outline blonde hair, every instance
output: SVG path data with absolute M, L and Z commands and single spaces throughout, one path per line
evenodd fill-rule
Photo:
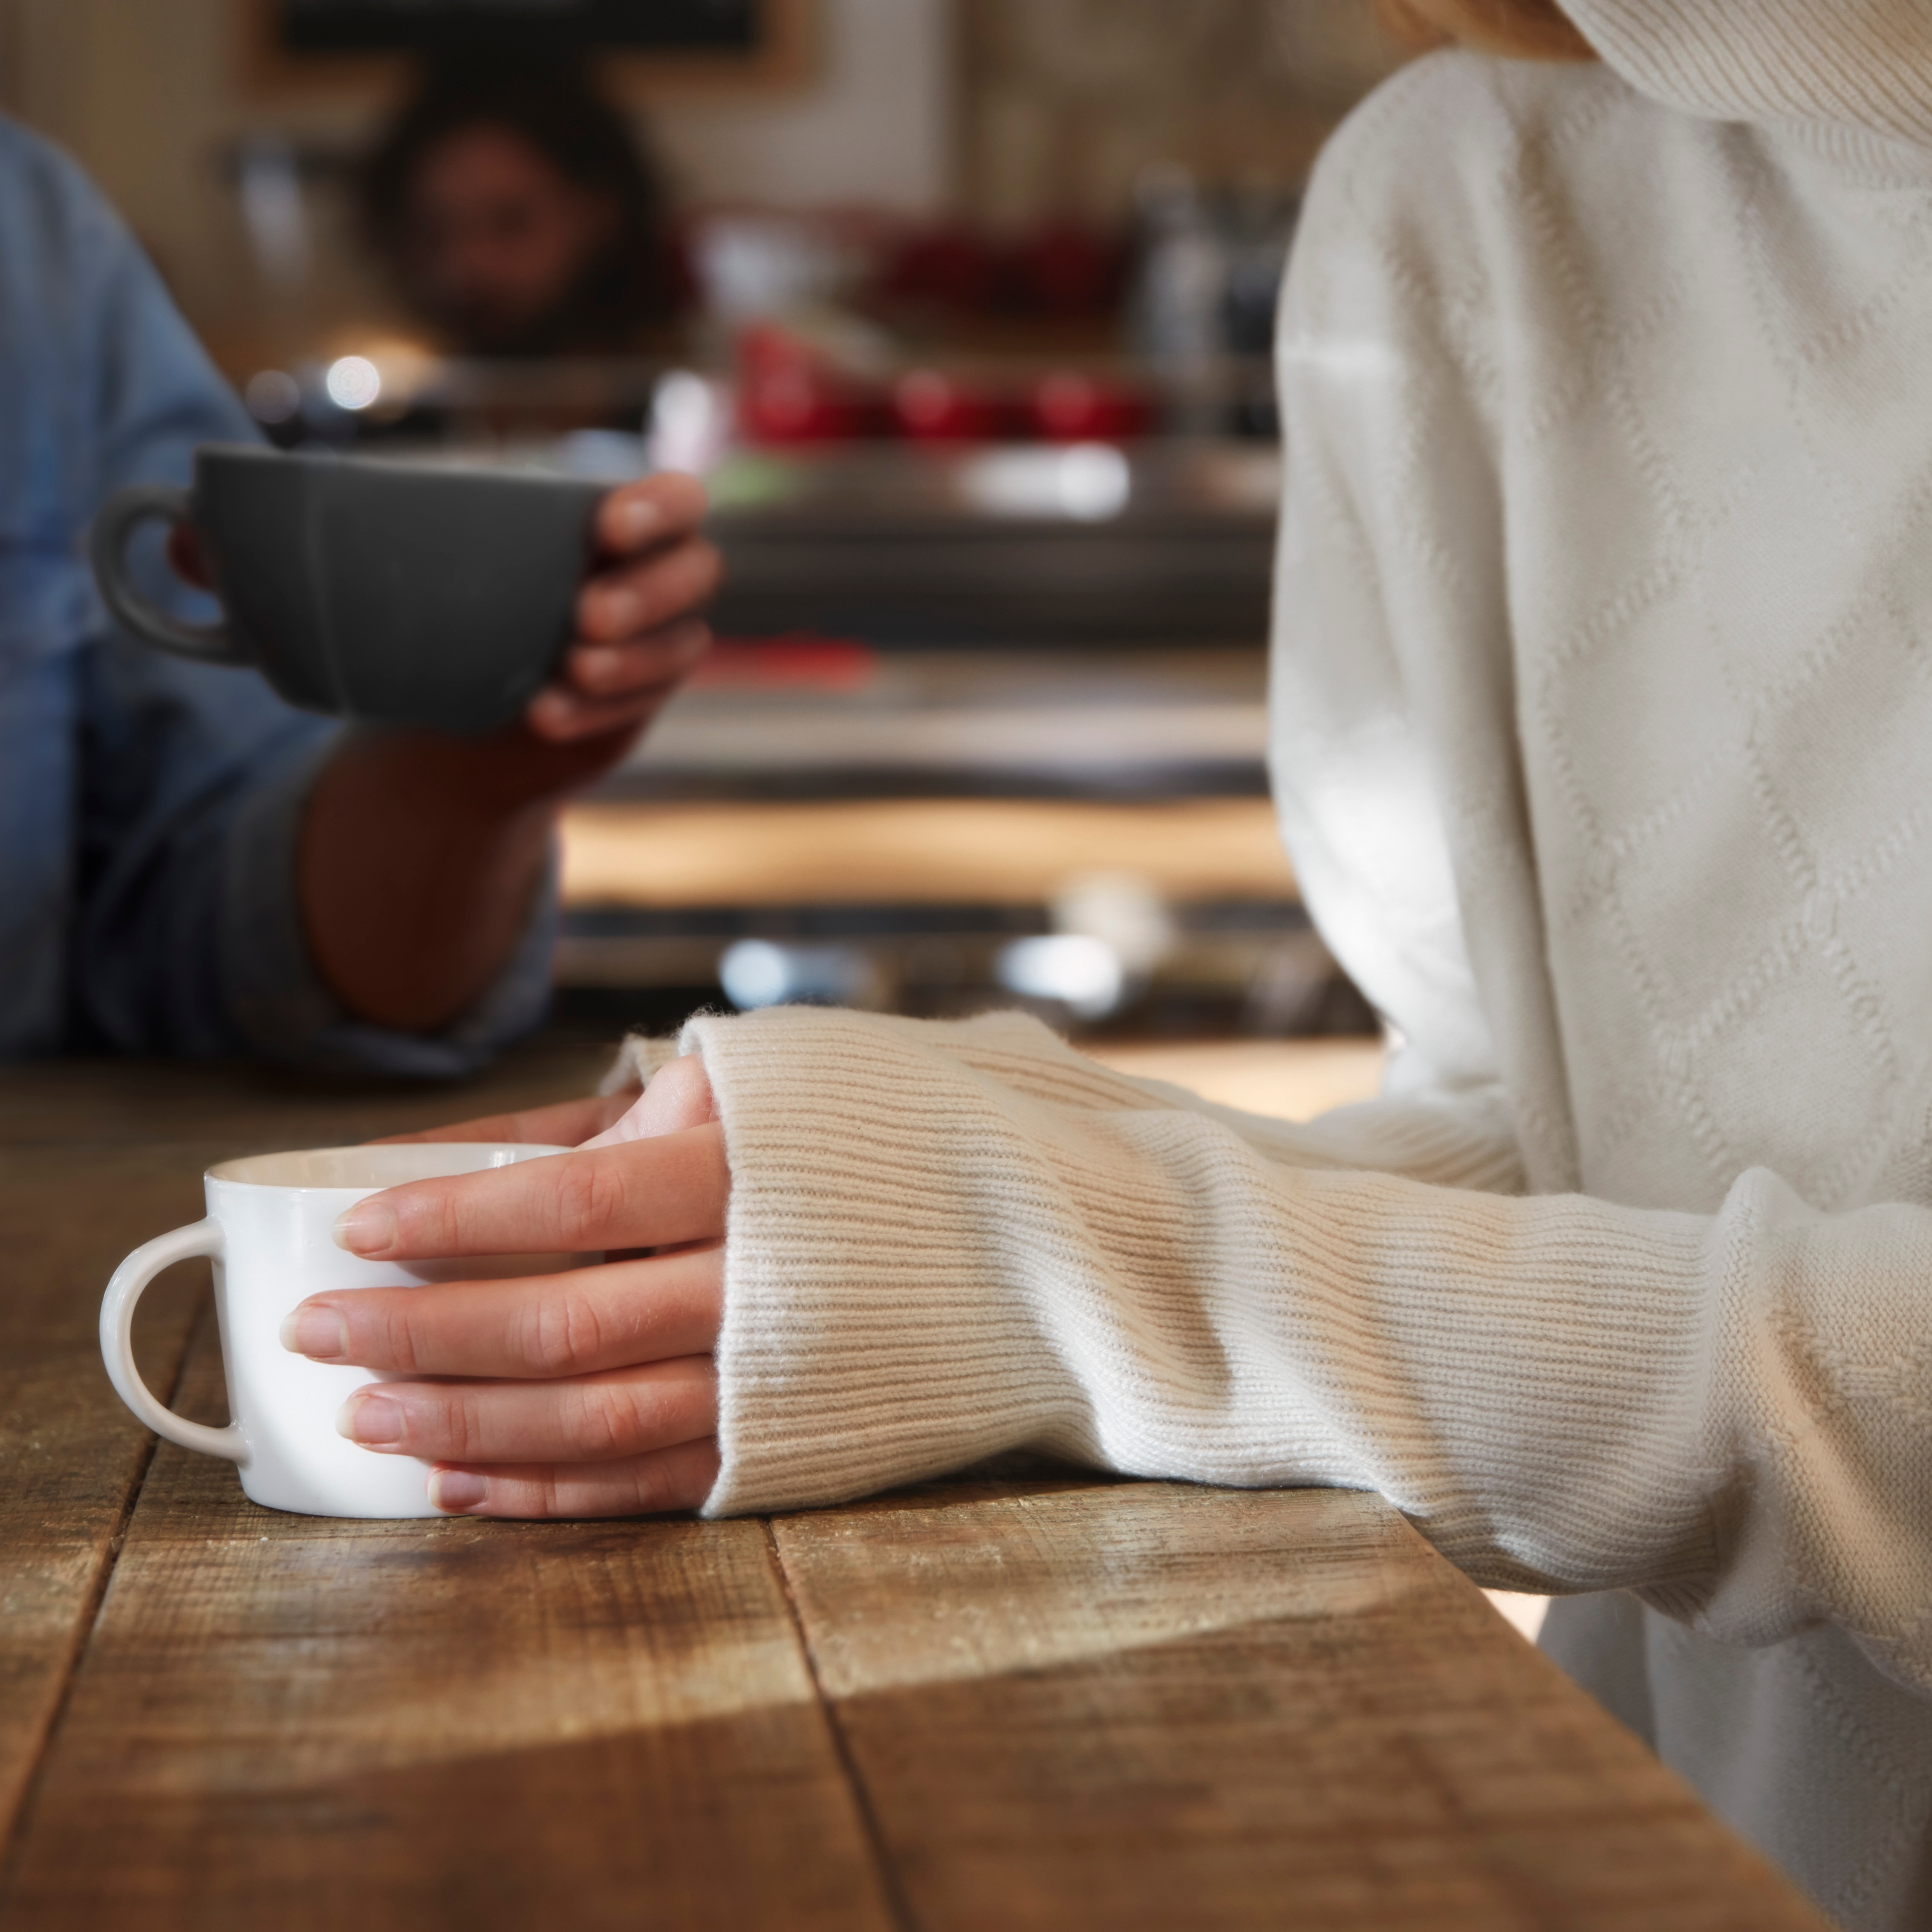
M 1545 60 L 1589 60 L 1596 58 L 1593 50 L 1554 0 L 1376 0 L 1384 23 L 1402 41 L 1421 50 L 1460 42 L 1480 52 L 1516 58 Z

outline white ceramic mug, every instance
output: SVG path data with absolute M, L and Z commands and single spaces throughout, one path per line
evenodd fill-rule
M 204 1175 L 207 1218 L 145 1243 L 122 1263 L 108 1286 L 100 1311 L 100 1347 L 113 1385 L 135 1415 L 170 1442 L 236 1462 L 245 1494 L 259 1504 L 291 1512 L 341 1517 L 405 1518 L 437 1515 L 427 1495 L 428 1462 L 362 1449 L 338 1433 L 334 1417 L 350 1392 L 375 1380 L 395 1379 L 360 1368 L 312 1362 L 284 1348 L 278 1334 L 284 1317 L 299 1303 L 319 1292 L 550 1272 L 577 1264 L 582 1257 L 530 1256 L 404 1263 L 364 1261 L 336 1245 L 332 1233 L 338 1215 L 364 1196 L 406 1182 L 496 1168 L 566 1150 L 542 1145 L 441 1142 L 310 1150 L 246 1157 L 214 1166 Z M 130 1349 L 133 1316 L 141 1293 L 165 1267 L 200 1255 L 211 1258 L 231 1421 L 221 1429 L 189 1421 L 164 1406 L 141 1381 Z

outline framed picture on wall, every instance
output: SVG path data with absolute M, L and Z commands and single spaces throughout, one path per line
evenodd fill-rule
M 664 92 L 760 94 L 785 90 L 809 78 L 814 53 L 816 0 L 236 0 L 242 10 L 248 76 L 254 91 L 277 94 L 392 88 L 408 60 L 492 42 L 542 55 L 578 51 L 594 58 L 616 89 L 644 99 Z

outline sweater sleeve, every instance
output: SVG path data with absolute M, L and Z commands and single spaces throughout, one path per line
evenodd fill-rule
M 1496 412 L 1510 404 L 1492 365 L 1476 194 L 1437 170 L 1417 196 L 1362 172 L 1390 128 L 1488 111 L 1489 64 L 1438 56 L 1377 95 L 1317 171 L 1284 308 L 1281 364 L 1289 478 L 1278 583 L 1273 743 L 1283 824 L 1317 922 L 1405 1042 L 1388 1098 L 1301 1126 L 1258 1120 L 1107 1072 L 1018 1016 L 943 1025 L 800 1009 L 692 1024 L 720 1107 L 732 1168 L 715 1514 L 831 1502 L 1024 1447 L 1128 1473 L 1234 1485 L 1322 1484 L 1378 1490 L 1482 1582 L 1568 1592 L 1623 1587 L 1724 1641 L 1760 1644 L 1835 1622 L 1895 1678 L 1932 1693 L 1932 1432 L 1926 1404 L 1932 1213 L 1898 1205 L 1827 1216 L 1761 1168 L 1741 1174 L 1708 1214 L 1637 1208 L 1574 1192 L 1577 1166 L 1517 748 L 1505 560 L 1511 543 L 1495 460 Z
M 1378 1490 L 1480 1582 L 1559 1592 L 1632 1587 L 1660 1608 L 1730 1641 L 1764 1643 L 1826 1618 L 1843 1624 L 1894 1676 L 1932 1691 L 1932 1475 L 1924 1410 L 1932 1212 L 1900 1206 L 1822 1216 L 1762 1170 L 1744 1174 L 1714 1216 L 1632 1208 L 1577 1196 L 1513 1196 L 1340 1165 L 1335 1118 L 1298 1129 L 1176 1103 L 1088 1061 L 1022 1016 L 940 1024 L 795 1008 L 691 1024 L 684 1044 L 703 1054 L 721 1110 L 734 1176 L 720 1367 L 722 1473 L 706 1508 L 714 1516 L 832 1502 L 1023 1447 L 1130 1474 L 1236 1486 L 1322 1485 Z M 1475 1148 L 1447 1112 L 1442 1146 Z

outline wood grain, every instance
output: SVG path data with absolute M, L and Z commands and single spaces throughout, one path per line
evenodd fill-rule
M 102 1061 L 46 1063 L 0 1074 L 0 1843 L 6 1839 L 106 1581 L 122 1522 L 147 1466 L 153 1440 L 115 1396 L 98 1360 L 98 1300 L 114 1265 L 139 1242 L 202 1215 L 200 1174 L 209 1163 L 238 1153 L 354 1139 L 587 1090 L 608 1057 L 601 1048 L 548 1046 L 513 1055 L 488 1079 L 451 1088 L 353 1080 L 324 1082 L 262 1068 Z M 172 1388 L 208 1277 L 205 1263 L 170 1270 L 144 1299 L 136 1335 L 145 1373 L 158 1391 Z
M 915 1922 L 927 1932 L 1280 1928 L 1678 1932 L 1822 1932 L 1822 1923 L 1769 1869 L 1721 1829 L 1682 1784 L 1501 1622 L 1480 1595 L 1377 1498 L 1339 1492 L 1220 1493 L 1170 1485 L 1080 1484 L 964 1490 L 956 1486 L 774 1522 L 774 1534 L 814 1660 Z
M 163 1445 L 143 1492 L 0 1900 L 0 1920 L 14 1930 L 138 1925 L 156 1932 L 524 1928 L 784 1928 L 885 1932 L 890 1924 L 864 1835 L 759 1524 L 672 1522 L 524 1526 L 466 1521 L 356 1524 L 280 1514 L 246 1502 L 229 1467 Z M 218 1358 L 209 1336 L 198 1343 L 184 1408 L 219 1414 Z
M 111 1546 L 149 1454 L 152 1439 L 118 1401 L 100 1365 L 96 1328 L 100 1297 L 114 1265 L 139 1241 L 202 1215 L 199 1172 L 221 1149 L 0 1148 L 0 1840 L 4 1842 L 106 1576 Z M 164 1276 L 144 1304 L 137 1338 L 152 1387 L 171 1388 L 208 1273 L 204 1262 Z

